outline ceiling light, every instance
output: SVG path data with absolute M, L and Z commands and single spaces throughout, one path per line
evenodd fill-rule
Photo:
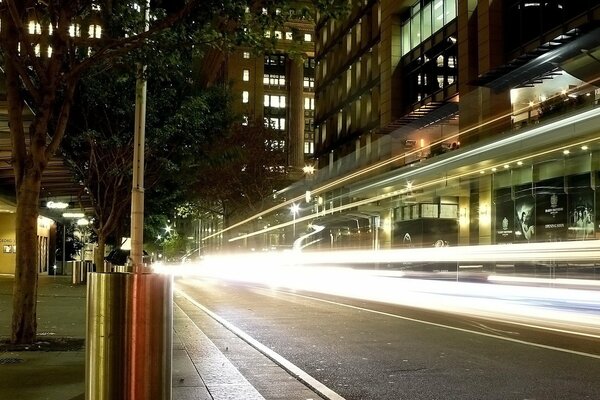
M 62 214 L 62 216 L 65 218 L 82 218 L 86 215 L 84 213 L 80 212 L 67 212 Z
M 52 201 L 48 201 L 46 205 L 47 208 L 54 209 L 63 209 L 68 208 L 69 204 L 65 202 L 63 202 L 57 201 L 59 202 Z

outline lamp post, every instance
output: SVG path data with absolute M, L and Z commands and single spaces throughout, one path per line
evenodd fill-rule
M 295 239 L 296 233 L 296 215 L 299 211 L 300 206 L 297 204 L 295 203 L 294 202 L 290 208 L 293 218 L 293 227 L 292 244 Z

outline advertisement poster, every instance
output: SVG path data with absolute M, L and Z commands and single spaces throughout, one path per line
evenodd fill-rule
M 572 240 L 584 240 L 595 239 L 595 230 L 594 223 L 595 219 L 594 206 L 594 193 L 590 186 L 590 178 L 589 174 L 585 174 L 569 177 L 569 200 L 568 223 L 568 237 Z
M 535 205 L 535 200 L 532 194 L 532 188 L 530 184 L 515 187 L 515 242 L 526 242 L 535 241 L 536 237 L 535 218 L 536 214 Z
M 494 195 L 495 211 L 496 220 L 495 221 L 495 243 L 502 244 L 512 243 L 514 240 L 514 202 L 511 196 L 511 188 L 503 188 L 495 191 Z
M 397 247 L 424 247 L 447 246 L 456 246 L 458 242 L 458 222 L 454 219 L 424 218 L 415 220 L 397 222 L 394 234 L 394 242 Z
M 562 177 L 553 179 L 541 181 L 536 184 L 536 195 L 535 199 L 536 209 L 536 213 L 535 220 L 537 229 L 536 236 L 536 241 L 562 241 L 567 239 L 567 196 L 564 190 L 564 179 Z

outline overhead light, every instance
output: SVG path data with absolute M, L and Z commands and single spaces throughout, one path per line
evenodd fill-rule
M 567 155 L 571 152 L 567 149 L 565 149 L 563 152 L 564 155 Z
M 62 214 L 62 216 L 65 218 L 82 218 L 86 215 L 84 213 L 80 212 L 67 212 Z
M 517 163 L 519 166 L 523 165 L 523 162 L 522 161 L 518 161 Z
M 89 225 L 89 221 L 85 218 L 81 218 L 77 220 L 76 223 L 79 226 L 85 226 Z
M 582 147 L 581 145 L 581 149 L 585 151 L 586 149 L 587 151 L 589 147 L 587 145 L 583 145 Z
M 63 209 L 68 208 L 69 204 L 65 202 L 62 202 L 48 201 L 46 205 L 47 208 L 54 209 Z

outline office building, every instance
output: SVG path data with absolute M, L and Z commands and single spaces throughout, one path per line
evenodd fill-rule
M 330 248 L 349 247 L 371 248 L 444 246 L 595 239 L 600 228 L 597 208 L 599 119 L 600 4 L 594 1 L 569 2 L 565 1 L 534 2 L 519 0 L 491 1 L 435 0 L 406 1 L 366 0 L 354 3 L 351 13 L 341 20 L 317 17 L 315 44 L 315 157 L 318 161 L 316 175 L 286 190 L 284 198 L 304 199 L 297 216 L 308 222 L 297 232 L 310 231 L 310 224 L 327 227 L 312 247 Z

